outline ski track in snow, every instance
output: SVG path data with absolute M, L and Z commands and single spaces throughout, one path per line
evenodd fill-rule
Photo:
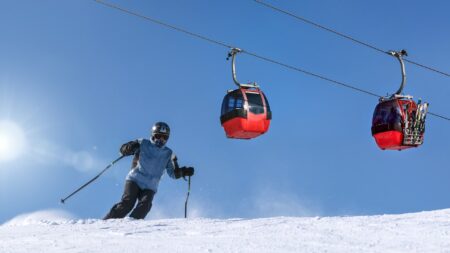
M 71 219 L 38 220 L 22 222 L 18 221 L 6 223 L 0 227 L 0 253 L 8 253 L 99 252 L 111 253 L 146 252 L 259 252 L 368 252 L 450 252 L 450 209 L 407 214 L 345 217 L 282 217 L 251 219 L 228 219 L 224 220 L 201 218 L 189 219 L 133 220 L 129 218 L 105 221 L 94 219 L 77 220 Z

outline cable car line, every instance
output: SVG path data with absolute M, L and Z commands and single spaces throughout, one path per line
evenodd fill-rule
M 207 37 L 178 27 L 144 15 L 128 10 L 116 5 L 106 2 L 102 0 L 92 0 L 95 2 L 103 5 L 110 8 L 115 9 L 134 16 L 144 19 L 153 23 L 188 35 L 195 38 L 215 44 L 230 49 L 235 48 L 235 47 L 220 41 L 212 39 Z M 252 52 L 241 49 L 241 52 L 254 57 L 258 59 L 290 69 L 299 72 L 321 79 L 340 86 L 344 87 L 363 93 L 380 98 L 384 96 L 382 96 L 374 93 L 345 83 L 328 78 L 318 74 L 313 73 L 291 65 L 262 56 Z M 428 114 L 432 115 L 445 120 L 450 121 L 450 118 L 440 115 L 434 113 L 428 112 Z
M 206 37 L 186 30 L 166 23 L 152 18 L 132 11 L 128 10 L 116 5 L 100 0 L 92 0 L 98 3 L 114 9 L 116 9 L 126 13 L 149 21 L 154 23 L 179 32 L 184 33 L 193 37 L 219 45 L 225 47 L 229 48 L 233 48 L 232 46 L 216 40 L 211 39 Z
M 274 64 L 282 66 L 286 68 L 306 74 L 315 77 L 335 84 L 361 92 L 373 96 L 380 98 L 381 96 L 376 94 L 369 91 L 364 90 L 351 85 L 322 76 L 302 69 L 297 67 L 280 62 L 266 57 L 262 56 L 243 50 L 243 53 L 247 54 L 254 57 Z
M 450 121 L 450 118 L 448 117 L 447 117 L 437 114 L 430 112 L 428 112 L 428 114 L 434 116 L 445 120 Z
M 332 33 L 349 40 L 353 42 L 364 46 L 384 54 L 390 55 L 389 52 L 364 42 L 342 33 L 309 20 L 305 18 L 299 16 L 287 11 L 274 6 L 260 0 L 254 0 L 255 2 L 273 10 L 284 14 L 292 17 L 303 22 Z M 450 74 L 425 65 L 419 63 L 408 59 L 404 59 L 404 61 L 415 65 L 422 68 L 438 73 L 445 76 L 450 77 Z

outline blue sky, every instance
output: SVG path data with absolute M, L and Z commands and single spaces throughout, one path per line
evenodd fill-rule
M 0 121 L 13 122 L 24 130 L 26 149 L 15 159 L 0 161 L 0 223 L 24 213 L 48 209 L 62 209 L 81 218 L 100 218 L 119 200 L 131 161 L 125 158 L 94 183 L 62 205 L 58 201 L 91 178 L 117 157 L 120 145 L 132 139 L 149 136 L 150 128 L 155 121 L 167 121 L 173 130 L 168 145 L 178 154 L 180 164 L 195 166 L 189 207 L 192 215 L 208 217 L 239 217 L 250 218 L 280 215 L 345 215 L 399 213 L 448 208 L 450 185 L 448 146 L 450 122 L 429 116 L 423 147 L 400 152 L 379 150 L 370 134 L 371 118 L 378 99 L 245 55 L 239 55 L 237 61 L 238 78 L 241 82 L 258 81 L 268 98 L 274 115 L 269 133 L 251 141 L 227 140 L 219 120 L 222 99 L 228 89 L 234 89 L 226 48 L 198 40 L 108 8 L 91 1 L 48 1 L 0 1 Z M 263 7 L 252 1 L 170 1 L 110 1 L 129 9 L 246 50 L 379 94 L 396 92 L 400 81 L 399 65 L 396 60 Z M 449 72 L 450 35 L 448 31 L 450 4 L 445 1 L 422 2 L 416 1 L 269 1 L 269 3 L 387 50 L 408 49 L 409 59 Z M 430 111 L 449 116 L 450 78 L 407 64 L 406 69 L 408 79 L 404 92 L 430 102 Z M 164 176 L 149 218 L 182 217 L 187 183 Z

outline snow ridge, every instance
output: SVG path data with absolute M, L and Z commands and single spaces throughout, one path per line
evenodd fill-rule
M 280 217 L 253 219 L 210 219 L 206 218 L 184 219 L 134 220 L 130 218 L 106 221 L 94 219 L 36 219 L 33 223 L 31 218 L 26 222 L 8 222 L 0 227 L 0 252 L 10 253 L 23 252 L 105 252 L 110 253 L 121 252 L 180 252 L 347 252 L 450 252 L 450 209 L 397 215 L 358 216 L 352 217 Z

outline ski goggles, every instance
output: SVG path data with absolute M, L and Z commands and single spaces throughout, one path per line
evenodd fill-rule
M 167 141 L 169 137 L 168 135 L 164 134 L 155 134 L 154 137 L 156 139 L 162 139 Z

